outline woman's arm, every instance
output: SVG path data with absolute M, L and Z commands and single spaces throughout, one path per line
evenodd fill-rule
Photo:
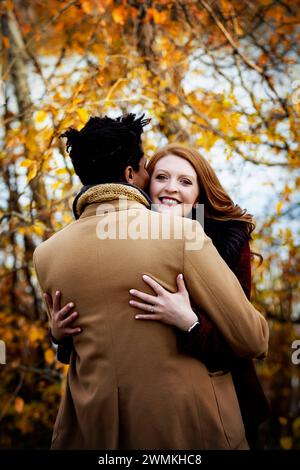
M 185 350 L 186 352 L 204 362 L 209 369 L 213 370 L 217 370 L 229 368 L 235 355 L 227 342 L 219 330 L 207 316 L 202 311 L 195 309 L 193 310 L 190 304 L 189 295 L 182 278 L 179 275 L 177 279 L 178 293 L 172 293 L 168 292 L 149 276 L 143 276 L 144 280 L 153 290 L 156 295 L 152 296 L 136 290 L 130 290 L 130 293 L 138 300 L 130 300 L 130 305 L 146 312 L 137 314 L 135 319 L 142 320 L 154 320 L 163 322 L 177 327 L 179 346 Z M 250 250 L 248 240 L 241 248 L 239 258 L 235 272 L 247 296 L 249 295 L 251 288 Z M 197 317 L 200 323 L 189 334 L 187 331 L 189 325 L 192 325 Z
M 239 357 L 265 359 L 268 350 L 269 330 L 267 321 L 264 317 L 248 300 L 237 278 L 218 254 L 210 238 L 205 235 L 201 226 L 198 222 L 185 219 L 186 226 L 190 224 L 195 232 L 194 239 L 200 244 L 195 242 L 191 245 L 190 238 L 186 237 L 183 261 L 184 265 L 185 281 L 192 301 L 204 309 L 208 316 L 221 332 L 233 350 Z
M 223 369 L 229 369 L 236 356 L 220 332 L 209 318 L 202 311 L 196 311 L 200 322 L 200 326 L 190 333 L 186 334 L 178 333 L 178 339 L 182 348 L 191 355 L 201 360 L 211 371 Z M 251 255 L 249 243 L 247 240 L 243 245 L 241 249 L 237 265 L 235 270 L 235 274 L 239 281 L 248 299 L 250 299 L 251 285 Z

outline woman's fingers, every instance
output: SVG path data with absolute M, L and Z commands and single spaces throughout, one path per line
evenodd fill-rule
M 47 306 L 50 312 L 52 310 L 53 306 L 52 296 L 48 293 L 44 293 L 43 296 Z
M 157 315 L 147 314 L 149 315 L 141 314 L 137 314 L 135 317 L 135 319 L 140 320 L 154 320 L 161 321 L 161 318 Z
M 133 289 L 132 288 L 129 292 L 132 296 L 136 297 L 141 300 L 150 304 L 155 304 L 157 300 L 157 298 L 156 296 L 152 296 L 143 292 Z
M 161 295 L 165 292 L 167 292 L 160 284 L 147 275 L 143 275 L 142 277 L 144 281 L 145 282 L 153 289 L 156 294 Z
M 187 291 L 186 287 L 183 277 L 182 273 L 181 275 L 180 273 L 177 277 L 177 283 L 178 291 L 183 292 Z
M 60 310 L 61 306 L 60 307 L 61 299 L 61 293 L 60 291 L 56 291 L 54 296 L 53 309 L 54 313 L 56 313 Z
M 154 305 L 148 304 L 144 304 L 136 301 L 130 300 L 129 303 L 131 306 L 148 312 L 154 313 L 153 308 L 155 309 L 156 308 L 152 306 Z

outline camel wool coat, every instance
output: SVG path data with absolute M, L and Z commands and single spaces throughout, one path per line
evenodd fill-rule
M 58 288 L 62 293 L 62 305 L 72 300 L 79 315 L 78 323 L 84 331 L 75 337 L 65 391 L 59 410 L 53 434 L 52 449 L 186 449 L 248 449 L 244 428 L 230 372 L 211 374 L 203 363 L 180 350 L 177 343 L 174 327 L 155 321 L 135 320 L 134 315 L 139 311 L 129 306 L 131 287 L 153 294 L 148 285 L 143 282 L 142 275 L 146 273 L 171 292 L 177 292 L 176 276 L 182 272 L 192 301 L 206 311 L 236 353 L 244 357 L 264 357 L 267 353 L 268 329 L 266 320 L 248 301 L 237 279 L 220 256 L 198 222 L 148 210 L 144 204 L 132 199 L 119 199 L 121 189 L 114 200 L 94 202 L 85 206 L 79 219 L 57 233 L 39 246 L 34 253 L 34 262 L 42 291 L 54 295 Z M 166 235 L 166 220 L 170 230 Z

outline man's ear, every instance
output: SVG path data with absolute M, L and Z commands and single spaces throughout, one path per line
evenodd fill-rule
M 127 166 L 124 171 L 124 177 L 127 182 L 127 183 L 131 183 L 133 179 L 133 170 L 132 166 Z

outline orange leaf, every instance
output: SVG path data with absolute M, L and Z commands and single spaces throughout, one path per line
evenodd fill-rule
M 278 419 L 280 423 L 282 426 L 286 426 L 288 423 L 288 421 L 286 417 L 279 417 Z
M 7 36 L 3 36 L 2 39 L 2 43 L 4 48 L 8 49 L 10 44 L 9 39 Z
M 288 436 L 280 438 L 280 442 L 281 448 L 286 449 L 284 450 L 289 450 L 291 449 L 293 445 L 293 441 L 292 437 Z
M 38 338 L 39 337 L 37 328 L 33 325 L 30 330 L 29 337 L 29 341 L 32 343 L 34 343 Z
M 91 1 L 87 0 L 83 0 L 82 2 L 81 0 L 81 5 L 84 12 L 88 14 L 92 13 L 94 5 L 93 5 Z
M 170 94 L 168 97 L 168 101 L 170 105 L 175 107 L 176 106 L 179 104 L 179 100 L 177 96 L 174 94 Z
M 22 167 L 26 167 L 27 168 L 31 166 L 32 164 L 32 160 L 28 159 L 24 159 L 19 165 Z
M 113 19 L 117 24 L 124 25 L 126 20 L 127 15 L 125 10 L 124 6 L 119 6 L 113 10 L 112 15 Z
M 49 349 L 46 350 L 44 354 L 45 360 L 49 365 L 53 363 L 55 359 L 55 355 L 53 350 L 49 348 Z
M 15 409 L 18 413 L 22 413 L 22 412 L 24 408 L 24 400 L 20 397 L 16 397 L 15 402 Z
M 168 18 L 168 12 L 164 11 L 163 12 L 159 12 L 159 11 L 155 9 L 154 8 L 152 13 L 153 15 L 153 19 L 156 24 L 163 24 L 167 22 Z
M 96 80 L 99 86 L 101 87 L 103 86 L 104 78 L 101 76 L 100 76 L 96 78 Z

